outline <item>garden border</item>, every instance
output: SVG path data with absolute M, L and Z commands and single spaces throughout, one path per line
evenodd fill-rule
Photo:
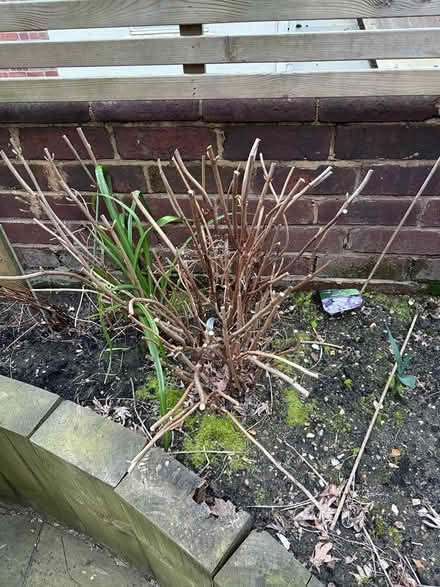
M 132 474 L 126 475 L 129 464 L 145 443 L 144 437 L 85 408 L 49 392 L 0 375 L 0 500 L 28 505 L 90 536 L 139 568 L 151 570 L 163 587 L 222 587 L 278 585 L 286 587 L 318 587 L 322 584 L 300 563 L 266 532 L 252 531 L 252 517 L 246 512 L 237 510 L 228 502 L 220 502 L 216 518 L 203 500 L 195 501 L 194 496 L 202 486 L 201 478 L 159 449 L 152 449 L 147 458 Z

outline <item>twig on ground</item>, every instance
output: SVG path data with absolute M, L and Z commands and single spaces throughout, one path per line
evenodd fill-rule
M 320 473 L 303 457 L 297 449 L 286 441 L 284 441 L 284 444 L 294 451 L 297 455 L 311 470 L 318 478 L 323 484 L 323 486 L 327 486 L 329 484 L 328 483 Z
M 302 344 L 307 344 L 311 345 L 315 344 L 320 346 L 324 346 L 341 350 L 342 350 L 346 347 L 340 345 L 332 344 L 326 342 L 320 341 L 312 341 L 300 340 L 299 343 Z
M 390 578 L 385 567 L 383 560 L 380 556 L 378 551 L 367 530 L 364 525 L 363 531 L 376 557 L 381 569 L 383 572 L 387 581 L 390 586 L 390 587 L 394 587 L 393 583 Z
M 369 426 L 347 482 L 338 505 L 338 507 L 329 530 L 334 530 L 344 505 L 347 496 L 355 476 L 364 452 L 378 416 L 383 407 L 383 403 L 389 388 L 390 387 L 397 369 L 397 363 L 395 363 L 387 381 Z M 403 355 L 414 328 L 418 315 L 417 313 L 413 319 L 408 331 L 405 339 L 400 351 L 401 355 Z
M 294 478 L 257 440 L 250 434 L 232 414 L 222 407 L 221 411 L 226 414 L 247 438 L 275 465 L 277 469 L 285 475 L 295 486 L 299 488 L 314 505 L 321 511 L 322 507 L 316 499 L 307 488 Z

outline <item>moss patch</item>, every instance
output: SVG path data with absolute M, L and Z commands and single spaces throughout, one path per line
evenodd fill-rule
M 411 311 L 410 307 L 408 303 L 408 296 L 396 296 L 380 294 L 375 294 L 377 295 L 372 296 L 374 301 L 382 306 L 397 316 L 402 320 L 406 322 L 410 321 L 411 317 Z
M 316 408 L 316 401 L 314 400 L 307 403 L 303 402 L 298 393 L 294 388 L 289 388 L 284 391 L 285 400 L 287 404 L 287 424 L 292 427 L 301 425 L 305 425 Z
M 144 401 L 148 401 L 155 400 L 160 401 L 160 397 L 158 379 L 154 376 L 150 376 L 147 380 L 144 386 L 136 390 L 136 399 Z M 166 388 L 167 405 L 169 410 L 174 407 L 182 396 L 183 392 L 184 391 L 172 385 L 167 385 Z
M 193 465 L 197 470 L 207 463 L 204 451 L 230 451 L 234 453 L 230 455 L 230 468 L 236 471 L 242 469 L 247 468 L 247 464 L 244 459 L 244 455 L 247 451 L 247 439 L 227 416 L 221 417 L 211 413 L 206 413 L 198 419 L 197 417 L 189 418 L 186 424 L 186 428 L 190 431 L 195 430 L 199 424 L 198 430 L 190 437 L 185 438 L 184 446 L 185 451 L 194 451 L 190 456 Z M 224 458 L 225 454 L 219 454 L 209 453 L 208 456 L 211 463 L 215 463 L 220 461 Z

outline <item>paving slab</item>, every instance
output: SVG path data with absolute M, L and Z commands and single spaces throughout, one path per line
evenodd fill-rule
M 6 587 L 84 587 L 88 586 L 101 587 L 159 587 L 152 577 L 135 570 L 86 538 L 71 530 L 67 530 L 59 525 L 47 522 L 31 510 L 0 504 L 0 585 Z

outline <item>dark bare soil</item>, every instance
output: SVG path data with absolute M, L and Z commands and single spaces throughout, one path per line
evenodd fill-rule
M 440 464 L 440 298 L 367 296 L 363 308 L 333 318 L 324 314 L 315 298 L 304 294 L 287 302 L 272 334 L 272 352 L 285 352 L 285 356 L 321 374 L 318 380 L 303 376 L 298 380 L 310 391 L 310 398 L 302 405 L 274 378 L 261 377 L 246 401 L 242 422 L 285 468 L 328 508 L 327 520 L 318 519 L 317 511 L 307 507 L 306 496 L 251 444 L 238 467 L 229 454 L 209 455 L 197 468 L 216 495 L 232 500 L 237 506 L 253 512 L 257 529 L 265 529 L 288 540 L 292 553 L 310 568 L 315 546 L 333 544 L 326 559 L 320 565 L 315 552 L 313 570 L 326 585 L 388 584 L 376 556 L 386 562 L 388 575 L 393 585 L 440 585 L 440 515 Z M 43 323 L 42 316 L 6 299 L 0 305 L 0 373 L 49 390 L 132 427 L 150 426 L 160 413 L 156 400 L 137 401 L 134 411 L 134 390 L 141 388 L 152 371 L 140 335 L 123 327 L 116 328 L 112 364 L 99 328 L 86 320 L 87 308 L 83 304 L 75 327 L 74 322 L 79 299 L 53 296 L 51 301 L 60 305 L 72 318 L 72 324 L 59 330 Z M 386 325 L 401 346 L 415 312 L 420 314 L 407 349 L 413 354 L 406 373 L 417 376 L 417 386 L 413 390 L 400 387 L 389 391 L 359 467 L 354 490 L 350 492 L 341 518 L 333 532 L 329 528 L 343 482 L 348 478 L 378 401 L 394 362 L 387 336 Z M 174 435 L 172 452 L 183 451 L 183 438 L 192 436 L 198 425 Z M 340 349 L 318 344 L 301 344 L 300 340 L 319 341 L 344 347 Z M 192 467 L 192 454 L 181 454 L 176 456 Z M 431 521 L 422 515 L 431 512 Z

